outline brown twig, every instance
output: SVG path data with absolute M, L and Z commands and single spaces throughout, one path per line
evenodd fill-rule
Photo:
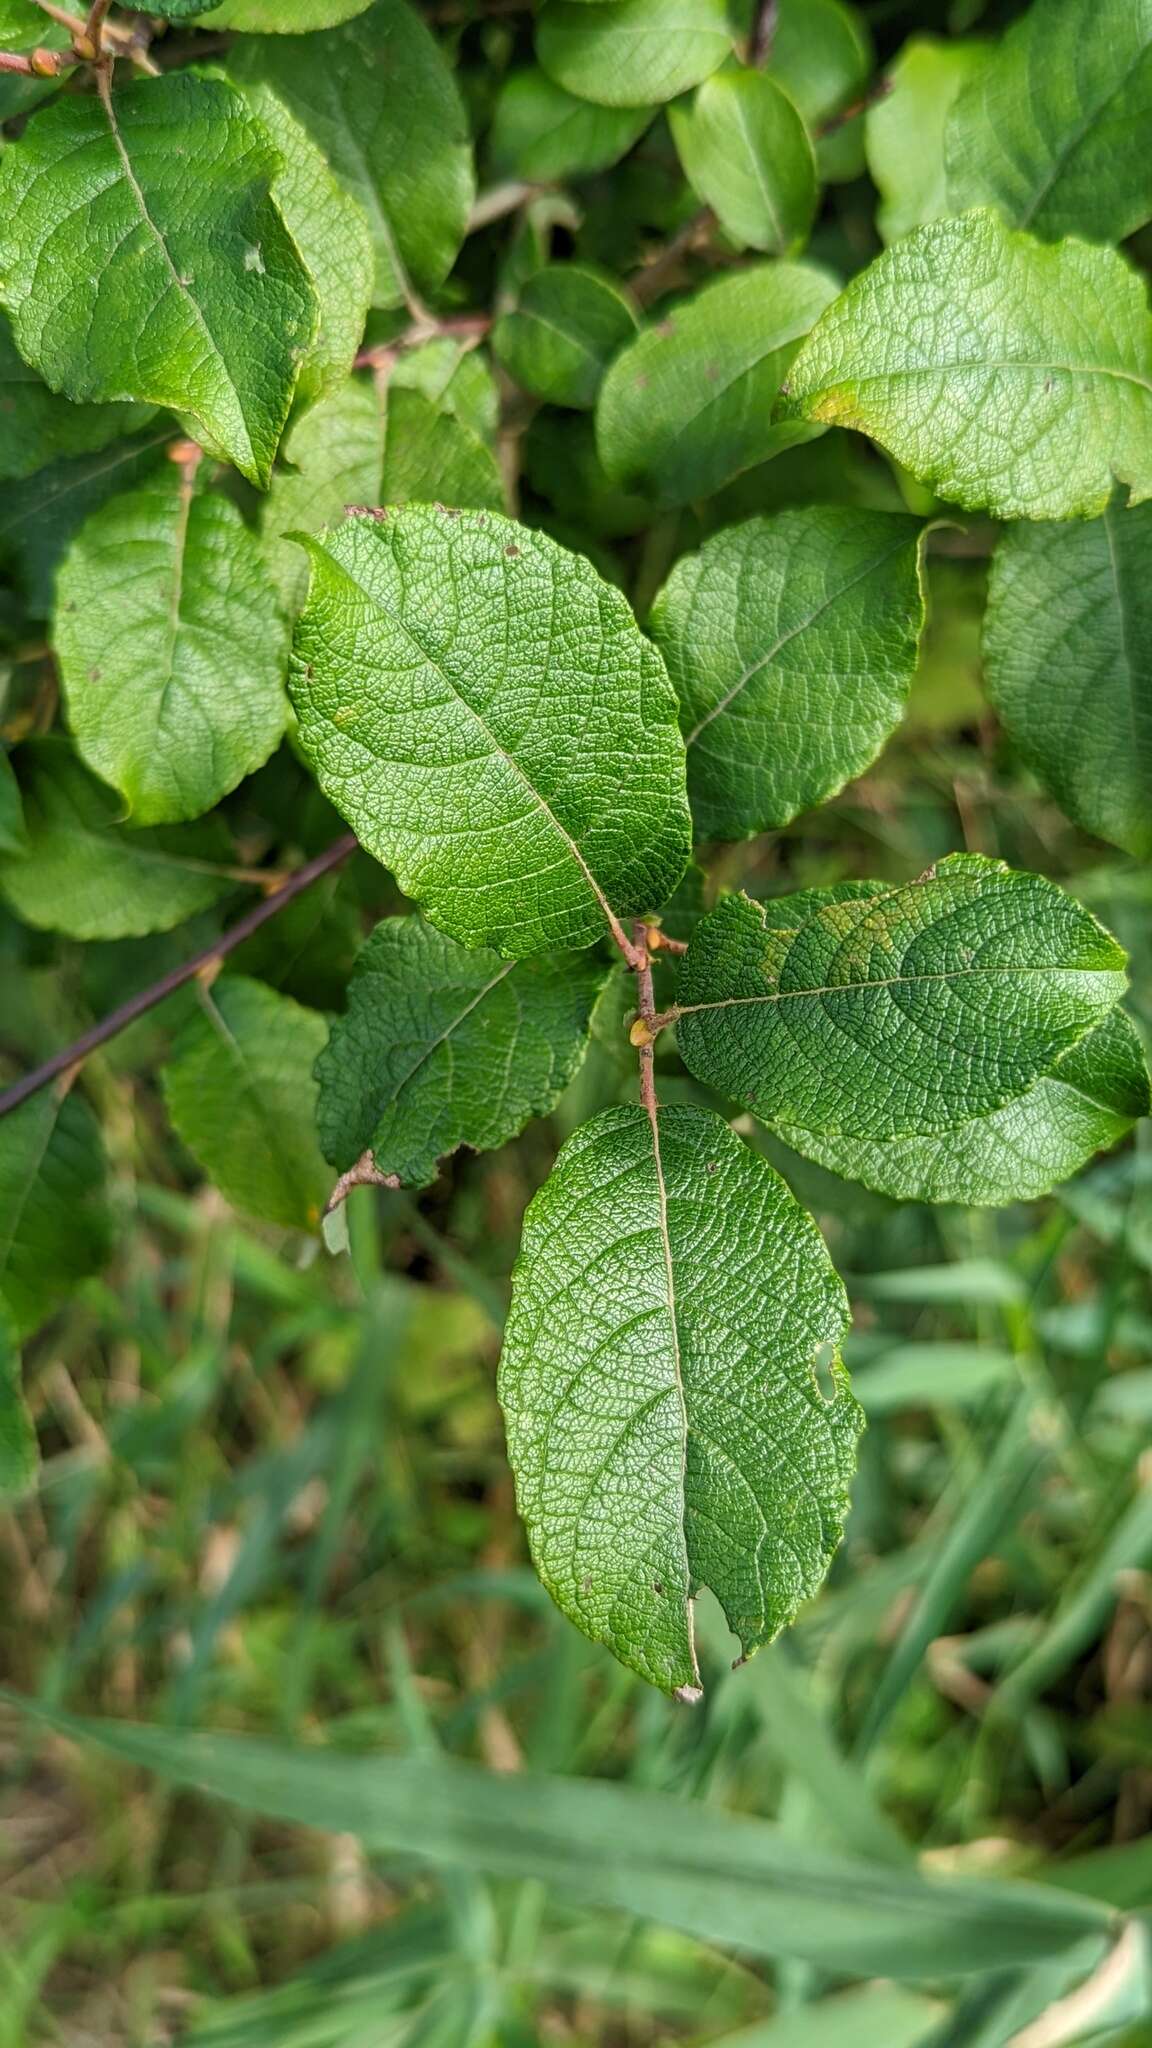
M 324 1214 L 329 1215 L 344 1202 L 354 1189 L 363 1186 L 381 1187 L 396 1190 L 402 1185 L 399 1175 L 382 1173 L 376 1166 L 372 1152 L 368 1148 L 351 1168 L 342 1173 L 336 1181 L 326 1204 Z
M 762 68 L 769 60 L 778 22 L 778 0 L 759 0 L 748 43 L 746 61 L 751 68 Z
M 683 259 L 707 239 L 716 225 L 716 217 L 710 207 L 704 207 L 647 263 L 636 272 L 629 281 L 632 294 L 643 304 L 658 296 L 677 271 Z
M 655 1009 L 651 956 L 648 945 L 648 928 L 643 920 L 637 920 L 633 927 L 634 945 L 642 963 L 636 966 L 639 1017 L 637 1021 L 645 1026 L 644 1036 L 638 1039 L 633 1031 L 632 1042 L 638 1046 L 640 1075 L 640 1099 L 654 1127 L 658 1109 L 655 1087 L 654 1065 L 655 1035 L 652 1024 L 656 1014 Z
M 0 1093 L 0 1117 L 12 1111 L 60 1075 L 76 1067 L 92 1053 L 201 972 L 226 957 L 317 880 L 343 863 L 358 847 L 355 835 L 348 832 L 292 875 L 217 940 L 131 998 L 42 1065 Z
M 69 51 L 54 51 L 44 48 L 35 48 L 28 54 L 0 51 L 0 71 L 44 79 L 50 79 L 59 76 L 62 70 L 80 61 L 76 53 Z

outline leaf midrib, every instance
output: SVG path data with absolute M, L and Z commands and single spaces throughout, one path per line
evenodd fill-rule
M 1031 974 L 1081 974 L 1120 973 L 1122 969 L 1102 967 L 1072 967 L 1055 964 L 1045 965 L 993 968 L 968 968 L 786 990 L 767 991 L 761 994 L 730 997 L 708 1002 L 676 1005 L 673 1014 L 678 1017 L 703 1011 L 754 1004 L 772 1004 L 795 998 L 816 998 L 832 995 L 853 995 L 875 989 L 906 985 L 914 986 L 982 977 L 1007 977 L 1015 979 Z
M 821 385 L 812 391 L 801 395 L 801 402 L 845 390 L 859 392 L 865 388 L 922 376 L 939 377 L 954 372 L 982 371 L 1000 373 L 1011 371 L 1066 375 L 1074 379 L 1078 377 L 1102 377 L 1129 384 L 1152 394 L 1152 381 L 1137 372 L 1114 366 L 1085 363 L 1069 363 L 1015 358 L 1003 360 L 983 357 L 978 359 L 948 360 L 933 364 L 903 365 L 857 378 L 844 378 Z

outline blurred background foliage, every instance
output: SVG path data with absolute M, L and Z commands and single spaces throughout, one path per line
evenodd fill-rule
M 5 1793 L 0 1856 L 0 2048 L 192 2042 L 198 2048 L 636 2048 L 726 2041 L 733 2048 L 982 2048 L 1103 2038 L 1148 2043 L 1146 1966 L 1118 1971 L 1092 2004 L 1058 2017 L 1084 1955 L 1001 1968 L 992 1929 L 942 1928 L 932 1968 L 846 1966 L 848 1934 L 822 1958 L 768 1931 L 746 1956 L 666 1922 L 659 1865 L 676 1847 L 656 1834 L 625 1908 L 599 1902 L 575 1841 L 565 1883 L 563 1827 L 550 1861 L 492 1819 L 482 1849 L 428 1869 L 419 1809 L 404 1840 L 376 1847 L 283 1760 L 285 1818 L 217 1803 L 180 1784 L 194 1729 L 241 1733 L 328 1752 L 477 1760 L 492 1774 L 546 1773 L 679 1800 L 686 1850 L 701 1816 L 719 1809 L 776 1821 L 784 1844 L 901 1867 L 985 1879 L 1025 1877 L 1127 1909 L 1152 1903 L 1152 1154 L 1146 1129 L 1047 1199 L 995 1212 L 895 1205 L 769 1146 L 822 1227 L 854 1301 L 849 1360 L 869 1420 L 846 1540 L 824 1591 L 785 1640 L 736 1674 L 718 1611 L 701 1602 L 706 1701 L 690 1713 L 657 1696 L 563 1622 L 529 1569 L 493 1390 L 502 1316 L 524 1208 L 570 1128 L 635 1085 L 606 1027 L 557 1112 L 493 1158 L 455 1157 L 426 1197 L 358 1192 L 350 1206 L 350 1256 L 237 1216 L 174 1140 L 154 1074 L 197 996 L 186 989 L 110 1044 L 85 1070 L 111 1160 L 111 1258 L 26 1347 L 25 1373 L 43 1461 L 34 1491 L 0 1512 L 0 1665 L 7 1685 L 52 1712 L 149 1722 L 167 1738 L 168 1780 L 0 1710 Z M 959 847 L 1064 880 L 1131 949 L 1134 1017 L 1152 1023 L 1152 875 L 1077 832 L 1015 760 L 980 695 L 979 630 L 992 528 L 968 518 L 931 536 L 929 631 L 907 721 L 871 772 L 785 834 L 722 851 L 707 884 L 772 894 L 861 874 L 902 879 Z M 587 417 L 513 401 L 502 450 L 520 469 L 520 516 L 589 551 L 643 609 L 673 561 L 715 525 L 777 506 L 825 499 L 947 512 L 862 442 L 836 433 L 744 476 L 702 507 L 653 518 L 601 475 Z M 627 275 L 673 243 L 697 211 L 660 118 L 622 163 L 471 234 L 444 301 L 483 305 L 550 234 L 553 248 Z M 84 945 L 29 929 L 0 905 L 3 1067 L 15 1074 L 219 933 L 249 899 L 239 887 L 173 934 Z M 338 1008 L 361 936 L 399 902 L 380 868 L 361 856 L 305 895 L 231 962 L 319 1011 Z M 245 867 L 308 858 L 341 828 L 287 746 L 220 809 Z M 9 732 L 35 728 L 53 688 L 25 572 L 44 536 L 15 486 L 0 509 L 0 535 L 19 533 L 22 598 L 0 591 L 0 666 Z M 849 276 L 879 247 L 857 115 L 835 129 L 811 255 Z M 431 8 L 483 136 L 501 78 L 530 45 L 523 15 L 456 1 Z M 855 11 L 870 53 L 865 75 L 840 88 L 841 112 L 915 30 L 992 32 L 1018 10 L 977 0 L 880 0 Z M 686 242 L 664 288 L 701 282 L 717 252 Z M 663 1097 L 701 1093 L 662 1049 Z M 701 1925 L 724 1871 L 697 1871 Z M 825 1909 L 798 1887 L 797 1926 Z

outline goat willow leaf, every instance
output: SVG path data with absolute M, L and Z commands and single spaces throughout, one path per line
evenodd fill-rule
M 79 406 L 49 390 L 16 349 L 7 320 L 0 313 L 0 480 L 27 478 L 50 463 L 70 456 L 97 451 L 144 424 L 150 416 L 149 408 L 131 405 Z
M 872 436 L 907 468 L 962 505 L 1008 519 L 1091 517 L 1103 512 L 1116 479 L 1131 486 L 1132 503 L 1152 496 L 1152 326 L 1145 282 L 1116 251 L 1070 241 L 1050 246 L 1008 228 L 992 212 L 978 211 L 918 228 L 886 251 L 858 275 L 818 323 L 792 365 L 781 417 L 855 428 Z
M 209 906 L 235 885 L 215 863 L 228 858 L 230 839 L 216 819 L 176 828 L 132 829 L 117 823 L 123 806 L 111 790 L 89 773 L 58 738 L 26 742 L 16 752 L 26 825 L 25 847 L 18 855 L 0 860 L 0 892 L 27 923 L 84 940 L 114 939 L 170 929 Z
M 819 1585 L 841 1534 L 861 1417 L 837 1364 L 832 1399 L 823 1396 L 814 1371 L 821 1348 L 838 1344 L 847 1323 L 847 1300 L 815 1226 L 768 1163 L 745 1148 L 717 1115 L 691 1107 L 660 1110 L 654 1128 L 643 1108 L 606 1110 L 569 1139 L 527 1213 L 499 1377 L 518 1498 L 540 1577 L 570 1620 L 648 1680 L 675 1696 L 699 1697 L 691 1601 L 704 1584 L 715 1592 L 746 1655 L 778 1633 Z
M 952 210 L 992 203 L 1013 224 L 1048 239 L 1075 234 L 1091 241 L 1120 242 L 1152 216 L 1152 154 L 1147 145 L 1152 113 L 1152 0 L 1095 0 L 1087 11 L 1082 0 L 1035 0 L 989 53 L 952 105 L 946 135 L 948 190 Z
M 374 304 L 382 309 L 402 305 L 417 291 L 433 291 L 444 281 L 460 249 L 474 195 L 474 176 L 467 122 L 455 81 L 431 32 L 406 0 L 379 0 L 365 12 L 316 36 L 268 35 L 239 43 L 229 55 L 229 67 L 239 79 L 263 81 L 290 108 L 367 215 L 375 254 Z
M 290 684 L 302 746 L 329 798 L 435 925 L 468 946 L 488 945 L 507 957 L 591 944 L 615 922 L 649 909 L 671 893 L 688 859 L 690 831 L 676 703 L 660 656 L 638 630 L 625 601 L 584 559 L 497 515 L 412 506 L 395 514 L 349 520 L 323 543 L 307 542 L 313 565 L 308 601 L 297 625 Z
M 916 662 L 924 605 L 919 572 L 920 525 L 909 517 L 818 505 L 790 510 L 723 530 L 678 563 L 652 610 L 651 629 L 678 695 L 688 754 L 689 797 L 699 837 L 732 840 L 788 824 L 798 813 L 819 803 L 868 765 L 901 718 Z
M 951 213 L 945 159 L 945 135 L 948 112 L 962 89 L 985 58 L 989 45 L 982 41 L 915 36 L 905 44 L 889 74 L 890 89 L 877 104 L 869 108 L 864 122 L 867 166 L 881 196 L 876 224 L 885 243 L 892 243 L 912 229 Z
M 316 1087 L 312 1069 L 327 1037 L 323 1017 L 262 983 L 237 975 L 224 975 L 200 995 L 201 1008 L 182 1028 L 163 1076 L 166 1102 L 174 1127 L 189 1150 L 229 1200 L 240 1209 L 282 1226 L 317 1230 L 330 1181 L 315 1135 Z
M 555 404 L 587 409 L 594 404 L 607 364 L 636 333 L 638 320 L 630 302 L 609 276 L 589 267 L 573 264 L 550 265 L 533 274 L 521 288 L 514 306 L 497 323 L 492 336 L 493 350 L 505 369 L 522 388 Z
M 655 108 L 605 108 L 575 97 L 535 67 L 510 72 L 497 98 L 487 145 L 491 168 L 497 176 L 544 182 L 586 176 L 610 167 L 632 147 L 654 116 Z
M 370 378 L 353 377 L 313 407 L 292 425 L 283 445 L 284 465 L 276 470 L 262 508 L 261 532 L 265 554 L 282 603 L 291 614 L 305 601 L 309 565 L 297 542 L 288 537 L 294 532 L 315 532 L 340 522 L 349 504 L 374 504 L 379 497 L 384 447 L 384 418 Z
M 255 483 L 264 486 L 317 320 L 316 294 L 270 193 L 281 158 L 237 91 L 227 82 L 180 72 L 93 97 L 61 96 L 0 156 L 0 291 L 9 309 L 19 349 L 50 386 L 75 400 L 142 400 L 190 415 L 203 436 Z
M 776 254 L 788 254 L 802 245 L 812 224 L 817 196 L 815 160 L 805 124 L 789 96 L 765 74 L 751 69 L 724 69 L 702 84 L 692 100 L 671 107 L 668 118 L 685 173 L 702 202 L 712 207 L 725 231 L 741 245 Z
M 382 921 L 359 954 L 349 990 L 347 1013 L 334 1021 L 328 1044 L 317 1062 L 319 1135 L 326 1156 L 341 1171 L 370 1151 L 377 1169 L 417 1188 L 434 1179 L 440 1159 L 464 1144 L 479 1152 L 496 1148 L 554 1105 L 582 1058 L 588 1042 L 590 1014 L 608 970 L 590 954 L 511 962 L 485 949 L 465 949 L 414 915 Z
M 1089 913 L 1052 883 L 977 855 L 952 855 L 911 885 L 823 902 L 797 928 L 786 908 L 774 927 L 773 907 L 732 894 L 695 928 L 678 987 L 678 1044 L 690 1071 L 769 1121 L 834 1135 L 879 1139 L 944 1132 L 1001 1106 L 1021 1094 L 1112 1009 L 1125 988 L 1125 953 Z
M 689 503 L 711 494 L 731 478 L 821 430 L 799 421 L 772 422 L 772 407 L 804 336 L 837 295 L 832 276 L 813 266 L 783 261 L 754 266 L 715 282 L 647 328 L 616 357 L 601 386 L 596 418 L 597 445 L 605 472 L 613 482 L 649 493 L 667 504 Z
M 99 1269 L 112 1252 L 112 1221 L 106 1198 L 106 1164 L 99 1125 L 87 1104 L 73 1092 L 62 1098 L 54 1089 L 44 1089 L 0 1121 L 0 1307 L 6 1307 L 20 1336 L 31 1332 L 80 1281 Z
M 17 1333 L 10 1313 L 0 1300 L 0 1504 L 5 1504 L 23 1494 L 34 1480 L 40 1462 L 36 1431 L 22 1392 Z
M 87 765 L 122 793 L 135 824 L 149 825 L 198 817 L 267 759 L 280 739 L 287 713 L 284 685 L 289 637 L 259 545 L 233 505 L 221 496 L 195 492 L 194 481 L 170 464 L 151 486 L 111 500 L 85 524 L 66 558 L 58 578 L 55 641 L 72 731 Z
M 360 202 L 338 184 L 321 152 L 299 120 L 268 86 L 255 80 L 244 89 L 253 112 L 270 135 L 283 160 L 271 191 L 315 285 L 319 308 L 318 330 L 299 373 L 298 400 L 309 404 L 338 387 L 350 372 L 364 329 L 374 281 L 374 251 L 367 217 Z
M 984 674 L 987 693 L 1026 762 L 1079 824 L 1138 857 L 1152 856 L 1152 503 L 1127 511 L 1114 502 L 1099 521 L 1075 525 L 1048 523 L 1008 526 L 995 550 L 984 631 Z
M 731 53 L 734 35 L 724 0 L 599 0 L 593 5 L 580 0 L 549 0 L 538 21 L 536 48 L 543 70 L 569 93 L 611 108 L 648 107 L 671 100 L 715 71 Z
M 1035 1199 L 1080 1170 L 1095 1153 L 1117 1143 L 1150 1108 L 1148 1072 L 1138 1034 L 1125 1014 L 1116 1008 L 1096 1029 L 1058 1058 L 1050 1072 L 1005 1106 L 941 1134 L 883 1141 L 817 1134 L 778 1122 L 775 1130 L 794 1150 L 837 1173 L 895 1199 L 985 1206 Z

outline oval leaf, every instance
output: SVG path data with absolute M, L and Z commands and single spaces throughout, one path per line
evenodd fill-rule
M 450 271 L 463 240 L 474 195 L 474 177 L 467 121 L 456 85 L 438 45 L 422 18 L 403 0 L 378 0 L 367 12 L 316 36 L 271 35 L 239 43 L 229 55 L 229 66 L 239 78 L 264 81 L 290 109 L 367 215 L 375 254 L 374 305 L 383 308 L 404 305 L 416 291 L 435 291 Z
M 1056 1062 L 1051 1072 L 1002 1108 L 935 1136 L 898 1138 L 886 1141 L 814 1134 L 790 1125 L 776 1123 L 778 1134 L 796 1151 L 839 1174 L 895 1199 L 986 1206 L 1035 1199 L 1080 1170 L 1096 1152 L 1116 1144 L 1149 1109 L 1149 1077 L 1139 1037 L 1129 1020 L 1119 1008 Z
M 91 97 L 61 96 L 0 156 L 0 284 L 21 352 L 53 388 L 76 400 L 144 400 L 191 416 L 207 440 L 257 484 L 265 485 L 299 372 L 316 327 L 317 305 L 310 279 L 269 193 L 281 159 L 237 91 L 225 82 L 180 72 Z
M 640 1107 L 606 1110 L 570 1138 L 527 1214 L 498 1381 L 519 1503 L 541 1579 L 570 1620 L 648 1680 L 680 1698 L 699 1697 L 691 1602 L 701 1584 L 713 1589 L 746 1656 L 777 1634 L 821 1583 L 842 1528 L 862 1417 L 837 1366 L 832 1399 L 823 1396 L 814 1371 L 821 1348 L 838 1343 L 847 1324 L 847 1299 L 814 1224 L 766 1162 L 743 1146 L 718 1116 L 696 1108 L 661 1109 L 654 1124 Z
M 72 732 L 87 764 L 122 793 L 135 823 L 148 825 L 198 817 L 268 759 L 281 737 L 287 713 L 284 685 L 289 636 L 258 544 L 231 501 L 195 490 L 194 478 L 170 464 L 149 487 L 113 499 L 85 524 L 62 565 L 58 581 L 55 640 Z
M 1006 227 L 993 213 L 977 212 L 917 229 L 884 253 L 851 283 L 816 326 L 791 368 L 782 416 L 847 426 L 869 434 L 914 473 L 960 504 L 1005 518 L 1092 517 L 1104 511 L 1116 478 L 1131 486 L 1133 503 L 1152 496 L 1152 327 L 1145 284 L 1118 253 L 1069 241 L 1050 247 Z
M 586 560 L 494 514 L 459 514 L 415 505 L 397 514 L 348 521 L 322 545 L 309 541 L 312 575 L 308 602 L 296 629 L 291 685 L 301 744 L 323 787 L 369 851 L 394 870 L 403 892 L 421 902 L 433 923 L 466 945 L 489 945 L 507 957 L 591 943 L 611 926 L 664 900 L 687 863 L 690 830 L 675 701 L 661 659 L 637 629 L 621 593 L 602 582 Z
M 577 0 L 550 0 L 540 16 L 536 42 L 537 54 L 546 74 L 572 94 L 609 107 L 650 107 L 671 99 L 701 81 L 722 64 L 732 51 L 733 34 L 724 0 L 604 0 L 594 7 Z
M 799 422 L 772 424 L 772 407 L 802 339 L 837 293 L 830 275 L 808 265 L 780 262 L 753 267 L 715 282 L 643 331 L 614 361 L 601 388 L 596 417 L 597 444 L 604 470 L 613 482 L 646 491 L 668 504 L 688 503 L 711 494 L 732 477 L 811 436 L 812 429 Z
M 307 412 L 291 427 L 283 446 L 284 467 L 278 467 L 262 507 L 261 533 L 265 555 L 281 601 L 290 614 L 299 609 L 307 593 L 308 560 L 290 534 L 296 532 L 316 533 L 339 522 L 350 504 L 373 504 L 379 499 L 384 449 L 384 419 L 371 379 L 353 377 Z
M 1152 216 L 1152 153 L 1147 146 L 1152 114 L 1152 5 L 1149 0 L 1091 0 L 1034 0 L 972 76 L 951 107 L 946 138 L 948 190 L 952 210 L 991 203 L 1013 224 L 1049 240 L 1071 234 L 1102 242 L 1121 242 Z
M 766 1118 L 833 1135 L 880 1138 L 948 1131 L 1019 1096 L 1116 1004 L 1125 987 L 1125 952 L 1088 912 L 1050 882 L 977 855 L 953 855 L 911 885 L 824 903 L 798 927 L 773 920 L 774 906 L 731 895 L 695 927 L 677 995 L 677 1043 L 691 1072 Z
M 919 573 L 920 525 L 900 515 L 819 506 L 795 509 L 720 531 L 696 555 L 682 558 L 653 606 L 651 629 L 678 695 L 688 755 L 689 797 L 698 836 L 731 841 L 783 825 L 823 800 L 871 762 L 901 718 L 916 662 L 925 608 Z
M 1004 532 L 994 554 L 984 632 L 984 679 L 989 697 L 1026 762 L 1080 825 L 1138 857 L 1152 856 L 1152 504 L 1128 511 L 1113 503 L 1097 522 L 1072 526 L 1057 524 L 1013 525 Z
M 670 124 L 684 171 L 701 201 L 712 208 L 727 234 L 738 244 L 774 254 L 791 254 L 805 242 L 815 213 L 817 194 L 815 159 L 804 122 L 787 94 L 765 74 L 747 68 L 724 69 L 702 84 L 692 100 L 669 109 Z
M 607 364 L 635 334 L 638 320 L 629 301 L 606 274 L 575 264 L 555 264 L 536 272 L 520 290 L 515 308 L 498 320 L 492 336 L 493 351 L 509 374 L 523 389 L 553 403 L 581 409 L 593 407 Z
M 950 206 L 944 154 L 946 121 L 953 102 L 984 59 L 989 45 L 981 41 L 915 37 L 906 42 L 889 74 L 889 91 L 865 116 L 867 167 L 881 195 L 876 224 L 886 244 L 954 209 Z
M 106 1165 L 101 1130 L 88 1104 L 73 1092 L 62 1098 L 56 1089 L 44 1089 L 0 1120 L 0 1308 L 6 1308 L 20 1336 L 31 1333 L 81 1281 L 100 1269 L 110 1256 L 114 1241 L 112 1218 L 106 1200 Z
M 567 92 L 542 70 L 532 67 L 510 72 L 498 95 L 487 145 L 491 170 L 499 177 L 545 182 L 590 176 L 615 164 L 635 144 L 657 111 L 649 107 L 619 109 L 598 107 Z
M 529 962 L 508 961 L 485 949 L 465 949 L 414 915 L 385 919 L 358 955 L 345 1015 L 335 1020 L 317 1064 L 319 1137 L 327 1159 L 343 1172 L 370 1151 L 377 1172 L 419 1188 L 435 1178 L 440 1160 L 463 1144 L 482 1152 L 501 1145 L 556 1103 L 586 1051 L 592 1009 L 608 970 L 592 956 L 557 956 Z
M 23 359 L 16 348 L 8 321 L 0 312 L 0 480 L 25 478 L 59 459 L 101 449 L 144 424 L 150 416 L 150 409 L 133 405 L 77 405 L 51 391 Z

